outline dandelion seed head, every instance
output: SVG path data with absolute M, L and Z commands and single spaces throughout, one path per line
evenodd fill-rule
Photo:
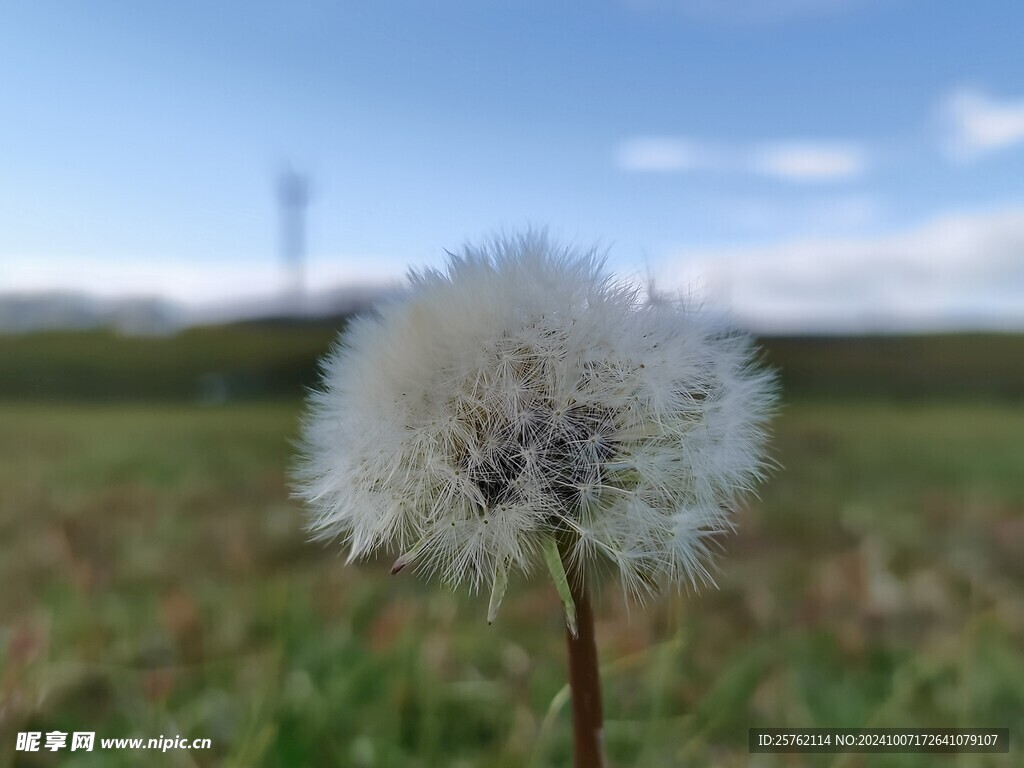
M 401 552 L 396 568 L 414 564 L 451 582 L 481 587 L 513 567 L 527 572 L 538 562 L 543 544 L 553 536 L 584 570 L 600 560 L 613 564 L 628 592 L 642 596 L 666 582 L 708 582 L 709 541 L 730 528 L 728 509 L 763 478 L 767 421 L 775 401 L 774 375 L 756 365 L 753 347 L 744 335 L 720 331 L 684 302 L 646 301 L 640 288 L 612 279 L 595 253 L 554 246 L 543 234 L 531 233 L 470 247 L 450 257 L 446 269 L 413 272 L 410 295 L 372 315 L 354 320 L 323 364 L 323 387 L 310 398 L 297 491 L 312 509 L 310 528 L 319 537 L 342 540 L 352 560 L 386 547 Z

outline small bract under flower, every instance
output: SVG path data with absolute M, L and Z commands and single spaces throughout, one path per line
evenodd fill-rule
M 774 402 L 774 376 L 755 365 L 747 337 L 715 329 L 682 302 L 647 301 L 638 287 L 613 281 L 593 254 L 553 247 L 543 235 L 529 234 L 451 255 L 446 271 L 414 272 L 408 297 L 352 323 L 324 364 L 323 389 L 312 396 L 304 433 L 305 455 L 299 491 L 316 512 L 311 527 L 319 536 L 343 539 L 352 559 L 386 546 L 401 553 L 396 569 L 414 563 L 454 583 L 491 584 L 499 602 L 510 568 L 526 570 L 549 559 L 552 543 L 583 572 L 602 562 L 615 566 L 627 590 L 640 595 L 665 582 L 707 580 L 708 540 L 729 527 L 728 513 L 737 495 L 752 488 L 762 475 L 766 422 Z

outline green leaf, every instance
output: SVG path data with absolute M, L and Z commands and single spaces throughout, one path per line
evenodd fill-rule
M 549 537 L 543 547 L 544 557 L 554 582 L 557 591 L 562 601 L 567 625 L 574 638 L 578 636 L 577 622 L 575 605 L 571 593 L 567 576 L 556 541 L 553 537 Z
M 498 610 L 506 592 L 508 581 L 508 561 L 503 559 L 497 563 L 488 608 L 487 620 L 489 624 L 493 623 L 496 618 Z
M 427 540 L 425 535 L 408 551 L 400 555 L 391 568 L 391 574 L 396 575 L 409 565 L 414 562 L 421 552 L 424 547 Z

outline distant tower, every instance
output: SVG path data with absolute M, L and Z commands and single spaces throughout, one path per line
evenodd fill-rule
M 305 211 L 310 195 L 308 177 L 289 168 L 285 168 L 278 177 L 277 191 L 281 214 L 281 248 L 286 271 L 285 296 L 288 307 L 293 312 L 300 313 L 304 310 L 305 290 L 304 264 L 305 258 Z

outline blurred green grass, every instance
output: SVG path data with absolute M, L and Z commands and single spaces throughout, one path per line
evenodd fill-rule
M 60 331 L 0 336 L 0 399 L 27 399 L 66 402 L 203 402 L 208 404 L 245 400 L 292 399 L 317 381 L 317 358 L 329 347 L 345 318 L 303 321 L 256 321 L 192 328 L 170 336 L 132 337 L 105 330 L 82 332 Z M 778 369 L 787 397 L 798 399 L 833 399 L 905 401 L 997 400 L 1024 403 L 1024 334 L 942 334 L 929 336 L 811 337 L 769 337 L 760 340 L 768 364 Z
M 191 328 L 170 336 L 124 336 L 108 329 L 83 332 L 59 331 L 0 336 L 0 399 L 56 400 L 63 402 L 200 402 L 214 404 L 230 400 L 294 399 L 317 380 L 317 358 L 327 349 L 344 320 L 328 322 L 254 322 Z
M 568 766 L 571 740 L 559 602 L 544 579 L 513 583 L 496 625 L 486 625 L 486 596 L 468 596 L 406 574 L 389 576 L 389 559 L 347 566 L 334 548 L 305 542 L 300 508 L 289 499 L 288 476 L 301 407 L 295 396 L 248 403 L 245 389 L 208 399 L 194 384 L 213 367 L 265 371 L 292 355 L 294 384 L 312 375 L 310 350 L 322 351 L 331 336 L 321 330 L 289 331 L 261 346 L 259 329 L 210 330 L 197 351 L 181 339 L 129 340 L 158 350 L 117 352 L 117 337 L 99 338 L 113 360 L 79 354 L 90 382 L 111 384 L 70 404 L 49 391 L 0 402 L 0 766 Z M 930 755 L 748 755 L 747 728 L 759 726 L 999 726 L 1011 728 L 1012 754 L 941 757 L 943 766 L 1009 766 L 1020 762 L 1024 721 L 1024 406 L 1015 396 L 1011 362 L 995 390 L 884 393 L 884 370 L 851 364 L 838 346 L 767 350 L 798 396 L 788 398 L 775 424 L 774 457 L 783 468 L 737 513 L 738 533 L 722 541 L 717 590 L 667 595 L 644 607 L 626 602 L 612 583 L 598 599 L 598 638 L 604 670 L 607 745 L 615 766 L 932 766 L 941 759 Z M 17 731 L 95 731 L 98 737 L 181 735 L 213 740 L 210 752 L 14 752 Z M 146 366 L 134 354 L 151 356 L 131 404 L 108 403 L 119 372 Z M 826 381 L 860 377 L 868 393 L 855 398 L 814 388 L 815 370 Z M 41 342 L 38 359 L 23 351 L 21 376 L 62 358 Z M 166 391 L 139 385 L 162 365 L 179 377 Z M 252 333 L 251 352 L 230 337 Z M 1020 339 L 992 337 L 1008 349 Z

